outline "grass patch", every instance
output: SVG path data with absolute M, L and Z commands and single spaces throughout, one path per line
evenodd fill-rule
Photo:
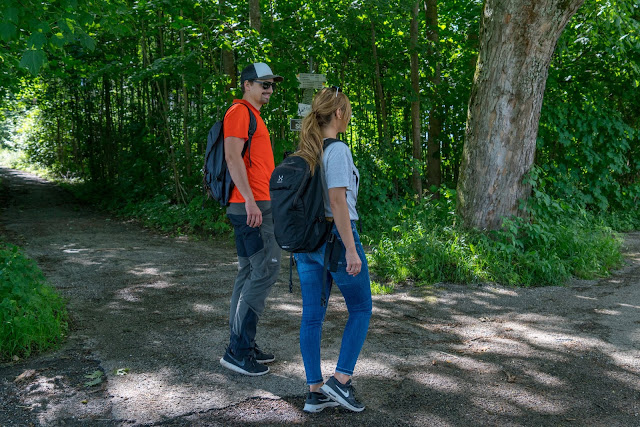
M 33 261 L 25 257 L 18 247 L 0 241 L 0 360 L 10 360 L 15 357 L 26 357 L 32 354 L 54 348 L 60 344 L 67 332 L 67 318 L 66 303 L 46 281 L 41 271 Z
M 378 282 L 372 280 L 371 283 L 371 291 L 372 295 L 384 295 L 391 294 L 393 293 L 395 289 L 395 285 L 390 283 L 391 284 L 382 284 Z
M 538 207 L 529 219 L 515 218 L 505 220 L 501 230 L 489 233 L 463 229 L 455 215 L 453 197 L 437 201 L 430 200 L 406 208 L 400 224 L 382 236 L 371 254 L 371 269 L 378 275 L 391 282 L 414 281 L 418 284 L 431 284 L 441 282 L 468 283 L 489 282 L 526 287 L 535 286 L 562 285 L 571 277 L 587 279 L 606 276 L 611 269 L 622 264 L 621 248 L 622 240 L 602 219 L 587 211 L 556 203 L 552 206 Z

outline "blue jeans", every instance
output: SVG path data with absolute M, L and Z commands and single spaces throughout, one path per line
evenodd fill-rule
M 349 316 L 343 334 L 339 357 L 335 371 L 351 376 L 367 334 L 372 310 L 372 304 L 369 273 L 366 257 L 358 235 L 354 220 L 351 225 L 357 251 L 362 261 L 362 269 L 356 277 L 347 274 L 344 247 L 334 224 L 332 232 L 337 236 L 336 249 L 341 249 L 342 253 L 336 273 L 327 271 L 327 299 L 329 299 L 331 288 L 331 277 L 335 282 L 343 296 L 348 309 Z M 300 279 L 303 305 L 303 310 L 300 331 L 300 346 L 308 385 L 323 383 L 320 352 L 321 335 L 327 307 L 321 304 L 324 256 L 326 247 L 326 243 L 315 252 L 294 254 Z

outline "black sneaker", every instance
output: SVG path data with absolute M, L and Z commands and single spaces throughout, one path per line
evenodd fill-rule
M 274 354 L 267 353 L 260 350 L 257 344 L 255 344 L 254 349 L 255 358 L 258 363 L 269 363 L 275 361 L 275 357 Z
M 227 349 L 224 356 L 220 359 L 220 363 L 222 366 L 239 373 L 250 376 L 258 376 L 266 374 L 269 372 L 269 368 L 257 362 L 255 358 L 251 353 L 240 360 L 231 355 Z
M 339 382 L 333 375 L 320 389 L 324 394 L 342 406 L 354 412 L 360 412 L 364 410 L 365 406 L 356 400 L 353 387 L 350 380 L 344 385 Z
M 322 393 L 316 392 L 309 392 L 304 406 L 303 411 L 310 413 L 314 413 L 321 412 L 324 408 L 340 406 L 340 404 L 334 401 Z

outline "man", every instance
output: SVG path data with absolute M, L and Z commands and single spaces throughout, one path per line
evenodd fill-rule
M 225 354 L 220 360 L 221 365 L 238 373 L 253 376 L 264 375 L 270 371 L 264 364 L 275 360 L 274 355 L 261 351 L 255 343 L 257 322 L 265 307 L 265 301 L 278 276 L 280 264 L 280 249 L 275 241 L 269 191 L 269 180 L 275 166 L 269 133 L 260 115 L 260 108 L 269 101 L 277 82 L 281 82 L 283 77 L 273 74 L 269 66 L 263 63 L 255 63 L 246 67 L 241 74 L 242 100 L 236 100 L 225 116 L 223 124 L 225 156 L 231 176 L 235 186 L 231 194 L 227 215 L 234 228 L 239 268 L 231 298 L 230 313 L 230 342 Z M 253 113 L 258 124 L 248 151 L 242 156 L 243 147 L 248 138 L 250 116 L 245 104 Z

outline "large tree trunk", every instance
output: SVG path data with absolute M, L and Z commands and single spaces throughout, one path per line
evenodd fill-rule
M 570 19 L 585 0 L 486 0 L 483 13 L 480 37 L 480 50 L 469 103 L 465 142 L 458 186 L 458 211 L 466 226 L 484 229 L 497 229 L 501 226 L 503 217 L 521 214 L 519 203 L 529 197 L 532 188 L 522 180 L 533 165 L 539 119 L 550 61 L 558 39 Z
M 429 116 L 429 127 L 427 147 L 427 183 L 429 187 L 434 187 L 439 188 L 442 183 L 440 137 L 442 129 L 442 102 L 440 93 L 441 73 L 440 69 L 441 65 L 438 43 L 439 43 L 439 34 L 437 4 L 437 0 L 426 0 L 424 3 L 427 29 L 426 31 L 429 42 L 429 47 L 428 51 L 429 61 L 432 65 L 433 74 L 431 75 L 432 91 L 432 101 Z M 436 197 L 439 195 L 437 190 L 434 192 Z
M 417 0 L 412 11 L 410 30 L 410 44 L 411 82 L 413 94 L 413 98 L 411 104 L 411 115 L 412 131 L 413 153 L 412 187 L 416 194 L 422 196 L 422 144 L 421 129 L 420 102 L 418 52 L 418 23 L 419 3 Z

